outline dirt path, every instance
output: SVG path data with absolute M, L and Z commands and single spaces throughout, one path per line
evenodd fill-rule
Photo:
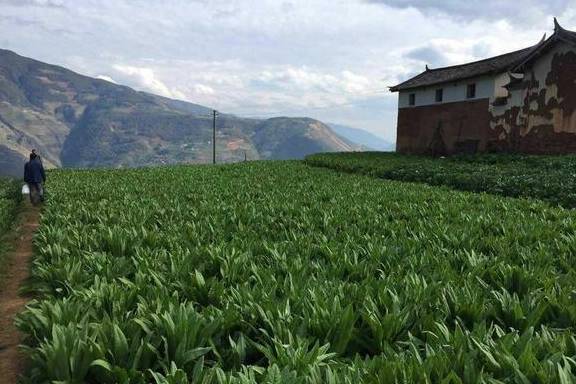
M 18 224 L 13 236 L 9 237 L 8 241 L 11 245 L 11 249 L 8 253 L 2 266 L 6 268 L 6 272 L 0 277 L 0 384 L 15 384 L 23 368 L 23 360 L 20 355 L 18 347 L 21 339 L 21 335 L 13 324 L 14 316 L 23 309 L 29 299 L 18 294 L 18 290 L 29 275 L 29 265 L 33 252 L 32 240 L 34 233 L 38 227 L 40 209 L 31 206 L 29 202 L 23 202 L 22 211 L 17 219 Z

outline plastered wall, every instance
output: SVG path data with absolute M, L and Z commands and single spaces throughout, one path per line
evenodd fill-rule
M 490 106 L 490 135 L 487 145 L 487 150 L 506 150 L 530 153 L 567 153 L 576 151 L 576 49 L 566 44 L 558 44 L 538 58 L 525 72 L 521 87 L 510 91 L 505 105 Z

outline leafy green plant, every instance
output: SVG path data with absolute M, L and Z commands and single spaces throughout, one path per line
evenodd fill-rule
M 16 211 L 16 208 L 21 199 L 21 193 L 20 188 L 21 184 L 14 179 L 0 178 L 0 236 L 9 229 L 13 222 Z
M 576 208 L 576 155 L 556 156 L 541 156 L 498 154 L 458 156 L 436 159 L 429 157 L 378 152 L 361 152 L 359 153 L 326 153 L 310 155 L 305 160 L 307 165 L 329 168 L 345 172 L 362 174 L 385 179 L 426 183 L 432 185 L 445 185 L 456 189 L 477 192 L 484 192 L 514 197 L 536 198 L 569 208 Z
M 9 248 L 5 242 L 6 235 L 13 225 L 17 212 L 17 208 L 21 200 L 21 196 L 20 183 L 14 179 L 4 178 L 0 178 L 0 265 L 4 262 L 2 257 Z M 1 278 L 3 268 L 0 268 L 0 280 Z
M 258 383 L 555 383 L 575 381 L 576 341 L 576 259 L 575 212 L 537 201 L 461 192 L 424 185 L 382 180 L 309 167 L 299 162 L 253 162 L 215 167 L 190 166 L 126 170 L 57 170 L 49 177 L 51 191 L 35 241 L 37 250 L 29 288 L 37 297 L 18 318 L 18 325 L 25 334 L 32 382 L 253 384 Z M 486 168 L 499 160 L 486 160 Z

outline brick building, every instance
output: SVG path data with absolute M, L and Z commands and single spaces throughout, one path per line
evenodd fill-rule
M 429 69 L 389 90 L 399 93 L 399 103 L 396 150 L 402 153 L 437 154 L 468 153 L 498 151 L 513 151 L 538 154 L 576 152 L 576 34 L 561 27 L 555 19 L 554 34 L 531 47 L 480 61 L 437 69 Z

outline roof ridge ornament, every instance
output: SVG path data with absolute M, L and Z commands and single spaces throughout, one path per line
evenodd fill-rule
M 557 32 L 564 30 L 564 29 L 559 23 L 556 17 L 554 17 L 554 31 Z
M 545 32 L 542 38 L 539 43 L 540 44 L 546 41 L 547 36 L 547 32 L 546 34 Z

